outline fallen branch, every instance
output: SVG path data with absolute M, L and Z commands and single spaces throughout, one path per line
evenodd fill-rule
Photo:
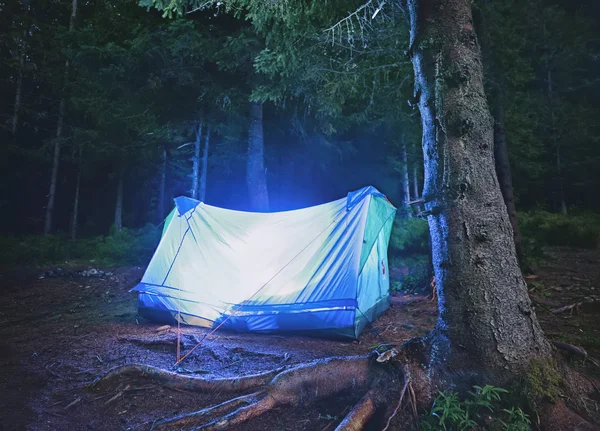
M 593 358 L 589 357 L 588 353 L 583 347 L 561 342 L 556 341 L 552 341 L 552 344 L 559 349 L 565 351 L 574 355 L 580 357 L 585 361 L 587 360 L 597 367 L 600 367 L 600 362 Z
M 570 311 L 579 307 L 585 302 L 582 301 L 568 305 L 552 309 L 551 312 L 555 314 L 558 314 L 563 312 Z

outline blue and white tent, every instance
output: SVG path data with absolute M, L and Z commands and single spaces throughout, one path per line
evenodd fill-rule
M 389 278 L 387 250 L 396 209 L 385 196 L 372 187 L 366 187 L 333 202 L 298 210 L 270 213 L 243 212 L 219 208 L 185 197 L 175 198 L 176 207 L 169 219 L 162 238 L 140 283 L 132 290 L 139 292 L 139 311 L 142 316 L 157 321 L 180 318 L 181 323 L 208 327 L 222 324 L 222 328 L 238 331 L 276 332 L 284 331 L 356 338 L 365 327 L 389 307 Z

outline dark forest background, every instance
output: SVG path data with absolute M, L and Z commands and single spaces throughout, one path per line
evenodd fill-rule
M 110 256 L 113 262 L 143 262 L 154 247 L 163 220 L 177 195 L 194 195 L 215 206 L 256 211 L 256 176 L 247 175 L 250 156 L 264 160 L 270 212 L 306 207 L 344 197 L 347 192 L 370 184 L 379 188 L 399 210 L 391 251 L 406 255 L 427 253 L 426 224 L 419 216 L 419 205 L 406 205 L 421 198 L 423 161 L 419 112 L 414 106 L 412 67 L 408 58 L 408 23 L 402 1 L 380 8 L 372 1 L 295 2 L 298 13 L 247 14 L 242 2 L 198 2 L 199 9 L 178 16 L 162 1 L 45 0 L 5 0 L 0 2 L 0 231 L 3 262 L 24 262 Z M 593 0 L 478 0 L 473 4 L 486 73 L 486 91 L 496 123 L 496 137 L 506 148 L 510 166 L 499 163 L 499 176 L 509 173 L 516 204 L 527 254 L 543 243 L 596 247 L 600 233 L 600 24 L 600 4 Z M 258 108 L 262 113 L 262 135 L 248 135 Z M 285 7 L 286 2 L 265 2 L 265 8 Z M 209 136 L 205 170 L 201 159 Z M 265 154 L 248 152 L 258 144 Z

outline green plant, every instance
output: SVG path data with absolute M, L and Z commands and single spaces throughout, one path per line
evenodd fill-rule
M 527 414 L 523 412 L 520 408 L 514 406 L 509 409 L 505 409 L 501 410 L 507 415 L 507 422 L 499 420 L 502 425 L 502 429 L 505 431 L 529 431 L 531 422 Z
M 456 392 L 444 392 L 440 391 L 433 404 L 430 412 L 422 418 L 420 425 L 422 430 L 463 430 L 472 429 L 482 425 L 487 428 L 501 428 L 507 431 L 524 431 L 530 429 L 530 422 L 528 416 L 519 407 L 502 408 L 502 395 L 509 394 L 507 390 L 490 385 L 472 387 L 475 391 L 468 391 L 466 399 L 462 400 Z

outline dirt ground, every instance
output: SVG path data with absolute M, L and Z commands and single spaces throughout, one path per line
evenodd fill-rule
M 189 393 L 150 386 L 99 394 L 83 387 L 114 367 L 129 363 L 144 363 L 176 371 L 176 329 L 156 333 L 157 325 L 138 319 L 136 315 L 136 296 L 127 292 L 142 276 L 144 268 L 121 268 L 104 277 L 88 277 L 65 275 L 39 279 L 40 273 L 49 268 L 0 268 L 0 431 L 17 430 L 149 430 L 154 420 L 199 409 L 225 400 L 229 396 L 219 393 L 205 394 Z M 353 343 L 295 336 L 234 334 L 220 331 L 191 354 L 178 371 L 209 377 L 218 377 L 242 375 L 325 357 L 369 353 L 375 345 L 382 343 L 398 344 L 411 337 L 424 335 L 432 328 L 437 317 L 436 302 L 418 295 L 394 295 L 392 307 Z M 549 339 L 580 345 L 593 357 L 600 358 L 600 251 L 551 249 L 546 261 L 528 281 L 531 293 L 544 304 L 535 307 Z M 243 430 L 332 430 L 357 400 L 357 394 L 347 394 L 328 403 L 299 409 L 281 409 L 273 411 L 258 421 L 244 426 Z M 181 330 L 184 353 L 194 346 L 206 330 L 186 327 Z M 589 363 L 573 360 L 573 365 L 597 376 L 597 372 Z M 567 312 L 553 313 L 554 308 L 580 302 L 584 303 Z M 141 339 L 152 340 L 152 344 L 140 343 Z

